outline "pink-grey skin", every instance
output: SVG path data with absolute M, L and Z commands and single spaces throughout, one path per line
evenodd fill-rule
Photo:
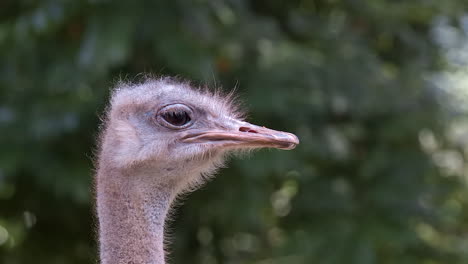
M 99 223 L 99 238 L 100 258 L 102 264 L 165 264 L 164 235 L 164 225 L 172 203 L 180 194 L 195 190 L 222 166 L 227 153 L 268 147 L 289 150 L 293 148 L 300 142 L 295 135 L 258 126 L 245 122 L 231 96 L 195 89 L 188 84 L 166 78 L 151 79 L 139 84 L 120 83 L 113 92 L 102 128 L 97 164 L 96 185 L 96 206 Z

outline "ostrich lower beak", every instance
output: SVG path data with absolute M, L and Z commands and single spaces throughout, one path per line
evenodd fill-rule
M 201 130 L 189 132 L 181 138 L 183 142 L 205 142 L 216 143 L 224 146 L 244 148 L 274 148 L 286 150 L 290 150 L 295 148 L 299 144 L 299 140 L 297 136 L 291 133 L 280 131 L 278 131 L 255 125 L 245 122 L 238 121 L 229 129 L 222 129 L 201 131 Z

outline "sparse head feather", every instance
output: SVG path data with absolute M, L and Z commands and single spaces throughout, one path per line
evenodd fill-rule
M 110 103 L 104 122 L 105 123 L 101 137 L 100 159 L 106 159 L 105 164 L 118 168 L 130 168 L 136 165 L 146 167 L 150 170 L 161 170 L 167 174 L 176 173 L 184 175 L 192 174 L 197 175 L 209 175 L 223 165 L 224 151 L 206 144 L 183 144 L 179 141 L 185 130 L 172 130 L 157 124 L 155 117 L 160 109 L 168 105 L 179 104 L 187 105 L 195 112 L 193 117 L 198 119 L 196 124 L 186 130 L 194 130 L 204 128 L 213 128 L 226 126 L 222 120 L 243 120 L 243 114 L 239 109 L 233 93 L 224 94 L 219 90 L 212 90 L 205 88 L 195 88 L 187 82 L 165 77 L 157 79 L 147 78 L 143 82 L 133 83 L 120 81 L 112 91 Z M 186 177 L 191 186 L 197 177 Z M 101 160 L 98 164 L 104 164 Z
M 207 86 L 194 86 L 189 82 L 170 77 L 153 78 L 149 77 L 142 81 L 133 83 L 120 80 L 112 91 L 111 102 L 111 110 L 125 111 L 129 107 L 152 107 L 152 103 L 159 98 L 164 98 L 164 100 L 175 100 L 191 102 L 196 105 L 203 106 L 205 110 L 209 111 L 213 114 L 221 114 L 238 119 L 244 119 L 245 112 L 240 110 L 240 105 L 233 91 L 225 94 L 221 89 L 215 87 L 211 88 Z

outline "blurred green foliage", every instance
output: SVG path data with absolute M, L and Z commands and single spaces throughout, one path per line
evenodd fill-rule
M 171 225 L 173 236 L 171 263 L 245 263 L 268 264 L 291 263 L 346 263 L 350 264 L 395 263 L 468 263 L 468 192 L 466 188 L 468 143 L 468 127 L 465 113 L 452 105 L 450 98 L 468 90 L 466 82 L 459 82 L 460 89 L 450 93 L 436 73 L 452 70 L 449 49 L 459 34 L 468 32 L 468 22 L 460 19 L 465 1 L 416 0 L 412 1 L 373 0 L 225 0 L 120 1 L 96 0 L 2 0 L 0 4 L 0 263 L 96 263 L 95 220 L 92 203 L 93 159 L 99 116 L 105 106 L 110 88 L 119 77 L 132 78 L 142 72 L 182 76 L 202 85 L 236 87 L 251 113 L 249 120 L 277 129 L 294 132 L 301 138 L 301 145 L 291 152 L 261 151 L 246 160 L 236 160 L 215 180 L 188 198 Z

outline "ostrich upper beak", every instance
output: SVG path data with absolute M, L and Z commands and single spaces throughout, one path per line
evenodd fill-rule
M 188 131 L 182 138 L 182 142 L 205 142 L 216 143 L 225 146 L 244 148 L 275 148 L 287 150 L 294 149 L 299 144 L 299 140 L 297 136 L 291 133 L 273 130 L 268 128 L 262 127 L 241 121 L 231 120 L 231 121 L 229 126 L 223 126 L 228 128 L 204 130 Z

